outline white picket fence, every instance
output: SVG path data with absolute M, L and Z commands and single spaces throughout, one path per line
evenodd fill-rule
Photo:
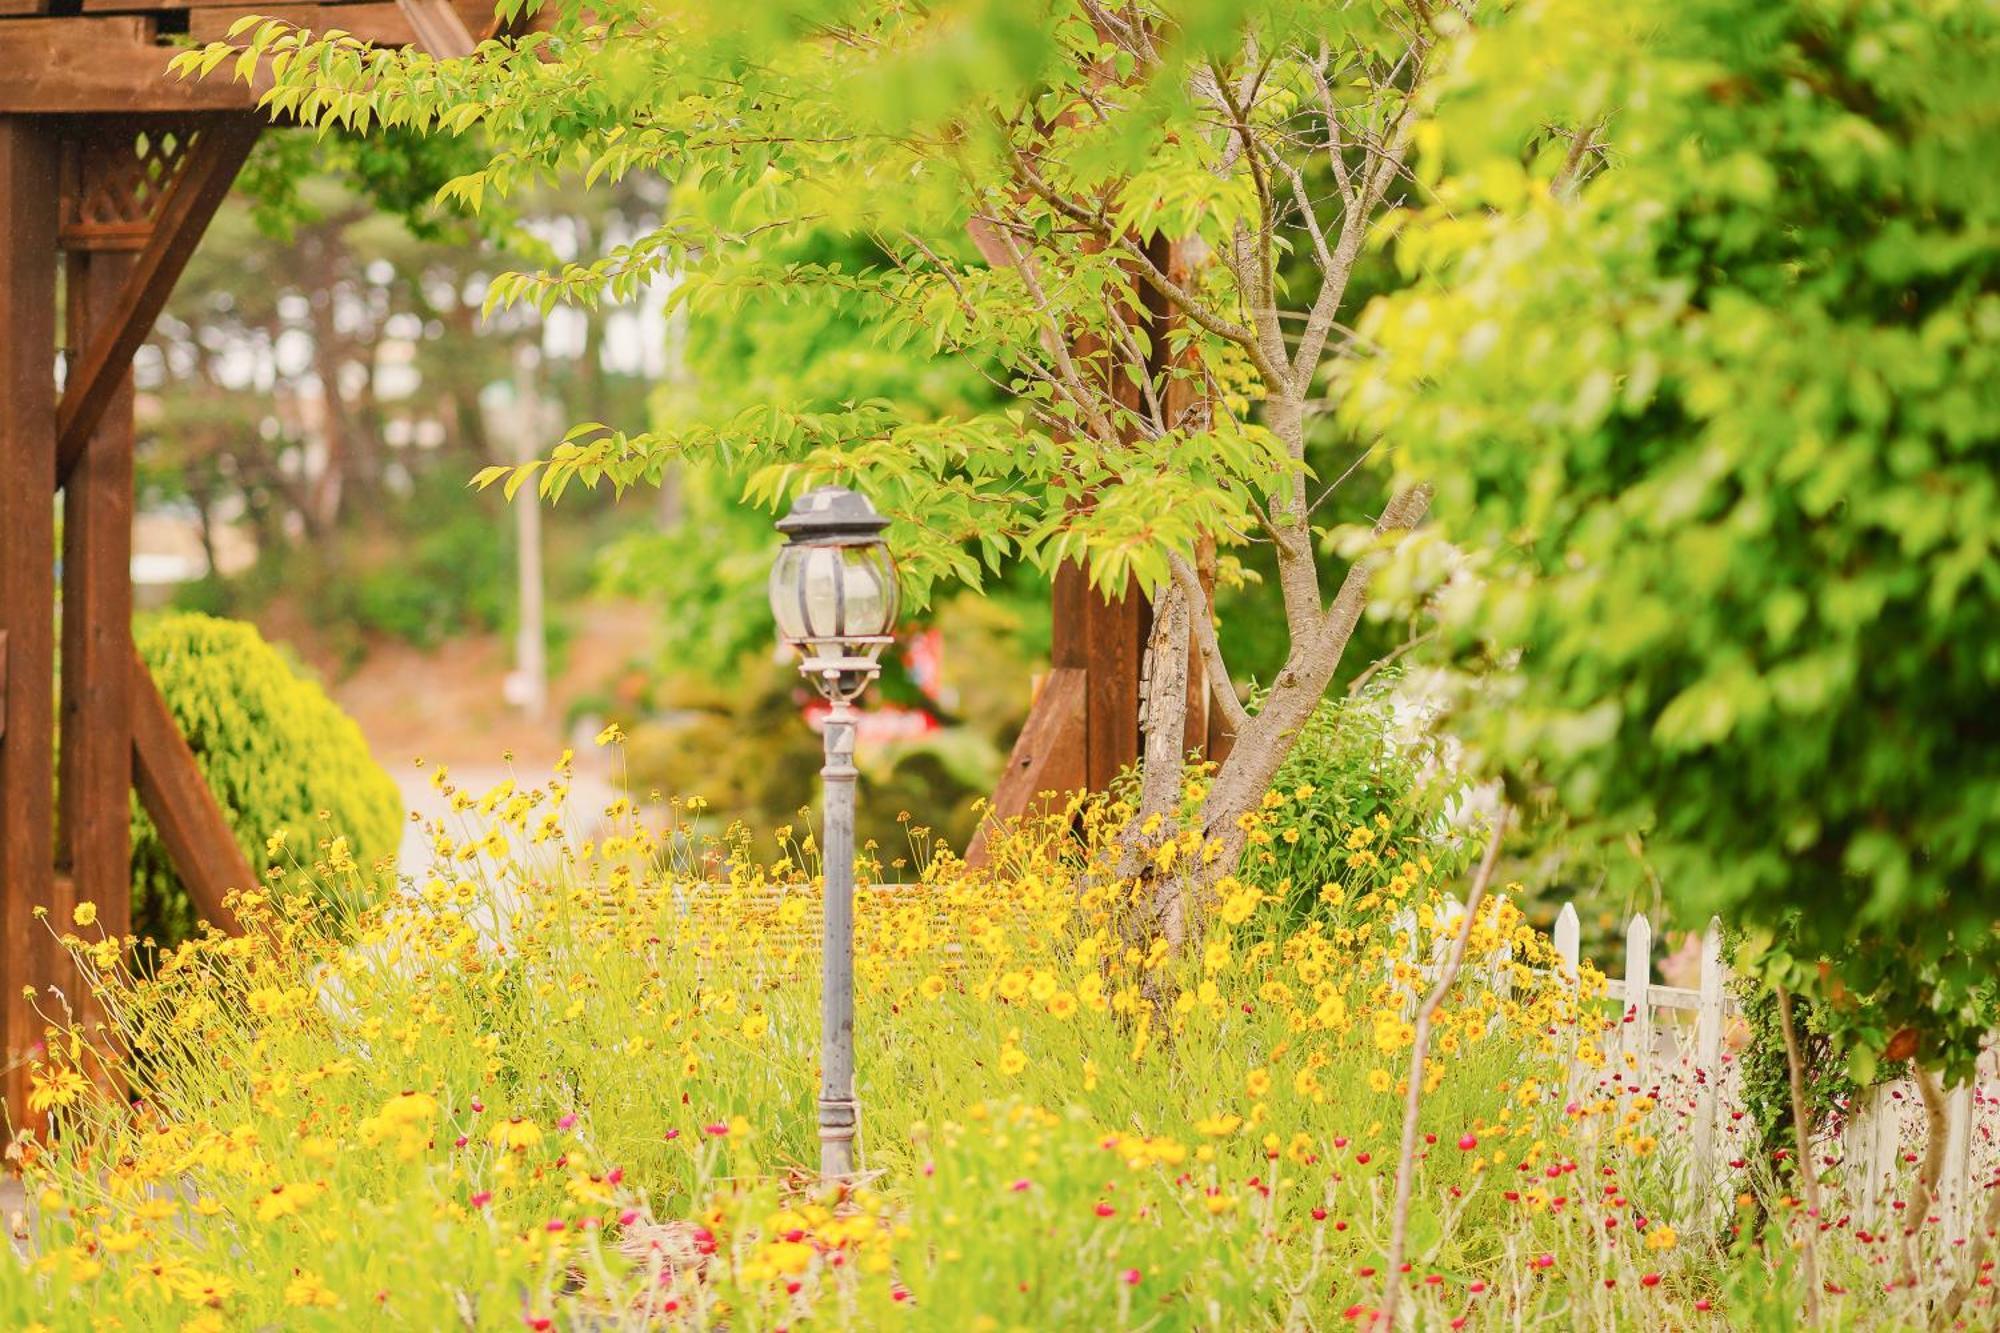
M 1741 1014 L 1723 955 L 1720 921 L 1712 917 L 1700 938 L 1696 986 L 1671 986 L 1654 981 L 1653 926 L 1644 914 L 1631 917 L 1624 932 L 1623 976 L 1606 976 L 1602 998 L 1622 1003 L 1626 1012 L 1603 1053 L 1616 1077 L 1651 1094 L 1686 1133 L 1680 1173 L 1697 1212 L 1718 1208 L 1734 1196 L 1733 1174 L 1745 1166 L 1748 1120 L 1743 1117 L 1738 1074 L 1729 1042 L 1731 1022 Z M 1864 1228 L 1881 1224 L 1920 1159 L 1929 1125 L 1914 1081 L 1900 1078 L 1867 1091 L 1827 1139 L 1813 1146 L 1819 1168 L 1837 1165 L 1842 1201 L 1853 1225 Z M 1947 1140 L 1937 1208 L 1948 1238 L 1964 1238 L 1975 1223 L 1984 1186 L 2000 1172 L 2000 1063 L 1990 1046 L 1974 1079 L 1947 1092 Z M 1580 921 L 1573 903 L 1562 907 L 1551 933 L 1562 981 L 1581 987 Z M 1449 928 L 1462 917 L 1463 906 L 1449 899 L 1439 917 L 1440 937 L 1421 973 L 1429 981 L 1443 961 Z M 1566 1096 L 1576 1099 L 1590 1074 L 1571 1058 Z M 1504 995 L 1511 954 L 1495 960 L 1489 980 Z M 1393 929 L 1407 932 L 1414 951 L 1416 917 L 1405 912 Z

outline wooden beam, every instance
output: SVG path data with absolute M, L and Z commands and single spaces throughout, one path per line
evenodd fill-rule
M 58 145 L 54 123 L 0 116 L 0 629 L 7 634 L 8 670 L 4 698 L 5 736 L 0 745 L 0 1041 L 5 1059 L 4 1091 L 15 1125 L 26 1124 L 27 1057 L 43 1035 L 44 1023 L 22 992 L 49 979 L 58 947 L 33 910 L 49 903 L 53 891 L 54 599 L 54 363 Z
M 993 797 L 987 817 L 982 821 L 965 853 L 968 861 L 981 865 L 988 854 L 989 831 L 996 823 L 1030 814 L 1045 792 L 1064 798 L 1086 786 L 1085 727 L 1086 672 L 1073 666 L 1055 668 L 1042 686 L 1014 746 Z
M 0 20 L 0 114 L 127 114 L 251 110 L 265 84 L 249 85 L 220 76 L 203 79 L 180 79 L 166 68 L 176 49 L 153 44 L 152 18 L 140 16 Z
M 238 923 L 223 899 L 232 890 L 253 890 L 259 884 L 142 657 L 134 650 L 128 662 L 133 706 L 132 770 L 138 795 L 196 909 L 197 916 L 227 930 L 238 930 Z
M 128 373 L 132 357 L 148 332 L 261 131 L 261 119 L 247 115 L 218 117 L 205 126 L 188 150 L 190 156 L 155 223 L 151 238 L 133 266 L 115 302 L 110 305 L 70 375 L 58 412 L 58 479 L 65 482 L 102 415 Z
M 448 0 L 396 0 L 397 6 L 402 10 L 417 38 L 417 44 L 426 52 L 439 59 L 460 58 L 471 55 L 477 46 L 465 22 Z
M 380 3 L 338 4 L 276 4 L 249 11 L 320 34 L 336 28 L 357 38 L 381 46 L 407 46 L 416 42 L 416 32 L 400 6 L 392 0 L 384 0 Z M 243 16 L 237 9 L 220 7 L 189 10 L 189 34 L 197 44 L 228 39 L 230 27 Z M 247 44 L 247 34 L 237 42 Z
M 129 369 L 120 379 L 63 492 L 60 738 L 58 761 L 58 870 L 67 872 L 79 901 L 95 903 L 103 930 L 112 937 L 130 933 L 130 796 L 132 772 L 131 566 L 134 507 L 133 384 Z M 71 251 L 68 256 L 69 338 L 76 341 L 96 334 L 117 301 L 137 257 L 118 251 Z

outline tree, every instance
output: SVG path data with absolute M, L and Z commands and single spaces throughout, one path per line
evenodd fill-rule
M 486 475 L 557 498 L 572 484 L 659 482 L 676 459 L 713 459 L 749 468 L 748 496 L 765 504 L 829 477 L 860 483 L 895 521 L 889 533 L 917 598 L 943 577 L 975 582 L 1004 561 L 1085 562 L 1096 585 L 1118 595 L 1134 580 L 1157 604 L 1143 815 L 1177 807 L 1190 630 L 1212 681 L 1230 680 L 1201 563 L 1217 547 L 1225 584 L 1252 542 L 1272 549 L 1289 648 L 1254 717 L 1223 687 L 1216 700 L 1239 734 L 1199 813 L 1218 868 L 1233 865 L 1243 846 L 1238 817 L 1255 805 L 1341 661 L 1387 547 L 1424 517 L 1429 491 L 1417 486 L 1388 497 L 1373 525 L 1331 525 L 1323 506 L 1337 488 L 1305 467 L 1308 441 L 1334 429 L 1322 403 L 1328 367 L 1350 353 L 1348 283 L 1376 224 L 1411 186 L 1406 164 L 1441 40 L 1472 6 L 1387 3 L 1098 4 L 1096 0 L 966 0 L 925 6 L 833 0 L 775 6 L 611 4 L 544 12 L 545 29 L 453 61 L 308 38 L 278 22 L 255 27 L 237 73 L 268 66 L 270 109 L 322 125 L 487 135 L 494 159 L 442 191 L 473 210 L 575 168 L 588 183 L 653 172 L 674 184 L 674 205 L 656 230 L 594 261 L 500 280 L 494 304 L 618 301 L 654 275 L 671 272 L 689 309 L 733 311 L 755 302 L 838 308 L 892 351 L 970 361 L 1008 393 L 1006 406 L 915 417 L 880 399 L 806 410 L 773 401 L 669 431 L 627 432 L 587 423 L 530 468 Z M 866 243 L 864 263 L 793 258 L 800 237 L 832 233 Z M 1188 885 L 1164 875 L 1153 898 L 1159 929 L 1179 937 Z M 1135 820 L 1134 865 L 1146 870 L 1170 819 Z M 1333 593 L 1322 586 L 1318 549 L 1338 536 L 1350 564 Z M 184 71 L 213 72 L 232 56 L 220 45 L 179 58 Z
M 1899 0 L 1859 4 L 1533 0 L 1465 42 L 1425 168 L 1442 174 L 1436 203 L 1400 231 L 1399 257 L 1423 282 L 1372 307 L 1362 325 L 1376 353 L 1355 368 L 1346 402 L 1358 425 L 1388 431 L 1412 474 L 1432 479 L 1478 569 L 1441 597 L 1464 659 L 1500 673 L 1465 696 L 1462 723 L 1487 763 L 1607 844 L 1636 836 L 1672 902 L 1699 920 L 1716 911 L 1764 941 L 1749 953 L 1780 986 L 1808 994 L 1864 1079 L 1881 1055 L 1963 1075 L 1995 1017 L 1996 915 L 2000 915 L 2000 634 L 2000 197 L 1989 168 L 2000 150 L 1999 19 L 1990 6 Z

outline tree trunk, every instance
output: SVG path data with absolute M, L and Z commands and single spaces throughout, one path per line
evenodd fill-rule
M 1176 817 L 1182 791 L 1189 660 L 1189 601 L 1179 584 L 1169 583 L 1156 598 L 1147 651 L 1148 670 L 1142 716 L 1144 737 L 1139 810 L 1124 832 L 1119 878 L 1143 885 L 1139 896 L 1145 907 L 1142 920 L 1136 923 L 1145 935 L 1164 937 L 1176 951 L 1185 937 L 1187 897 L 1190 887 L 1184 872 L 1159 870 L 1155 852 L 1178 832 Z

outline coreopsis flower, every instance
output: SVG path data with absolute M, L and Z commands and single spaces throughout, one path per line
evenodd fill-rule
M 531 1121 L 517 1117 L 496 1124 L 488 1135 L 488 1143 L 505 1151 L 524 1152 L 540 1143 L 543 1137 L 542 1131 Z
M 283 1298 L 286 1306 L 304 1308 L 331 1308 L 338 1304 L 337 1297 L 315 1273 L 301 1270 L 286 1285 Z

